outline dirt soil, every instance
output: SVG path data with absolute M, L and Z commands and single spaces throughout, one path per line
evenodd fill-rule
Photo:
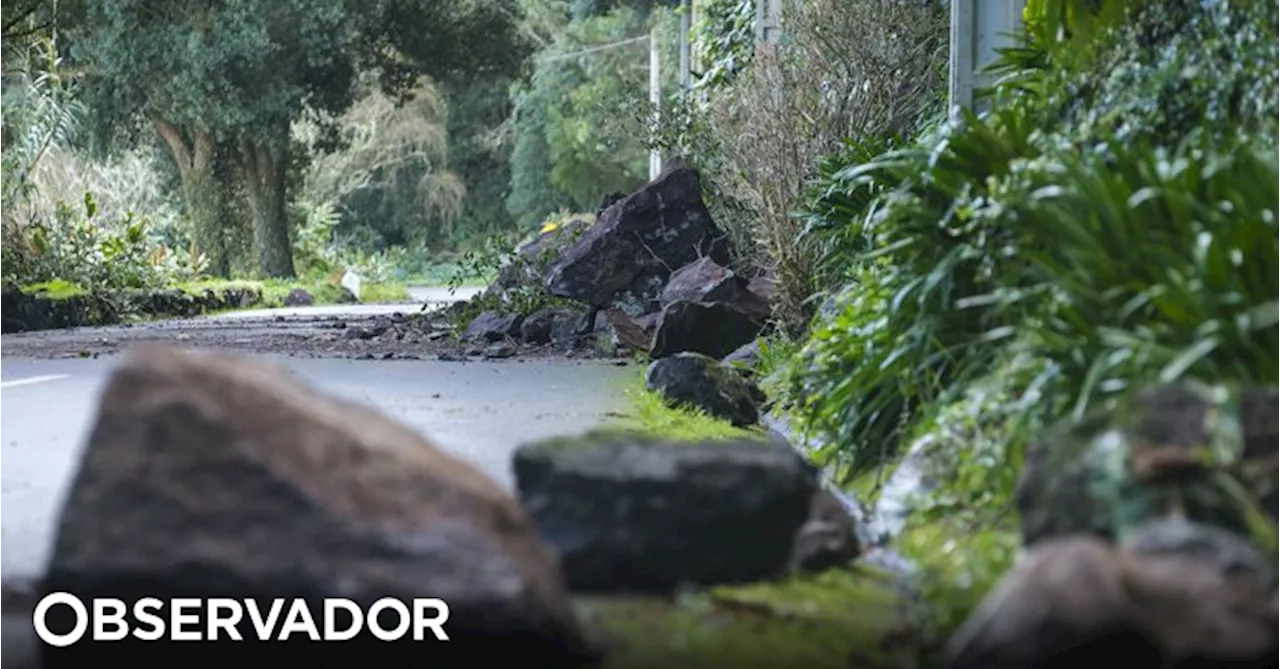
M 309 358 L 398 359 L 442 359 L 447 360 L 557 358 L 626 360 L 630 355 L 600 349 L 591 335 L 569 345 L 528 345 L 517 342 L 471 343 L 459 342 L 444 315 L 415 313 L 416 307 L 407 304 L 405 312 L 378 315 L 310 316 L 279 316 L 227 319 L 212 317 L 149 322 L 126 325 L 55 330 L 3 335 L 0 355 L 29 358 L 98 357 L 116 355 L 136 345 L 156 342 L 177 344 L 184 347 Z

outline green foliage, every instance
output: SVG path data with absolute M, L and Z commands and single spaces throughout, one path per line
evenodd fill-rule
M 86 194 L 82 206 L 61 205 L 54 220 L 26 223 L 21 230 L 22 238 L 5 240 L 23 246 L 5 248 L 3 273 L 5 282 L 21 285 L 46 282 L 62 281 L 88 289 L 137 289 L 158 287 L 172 275 L 166 271 L 157 241 L 150 233 L 148 219 L 129 214 L 118 220 L 102 220 L 97 217 L 96 205 L 91 194 Z
M 826 277 L 843 276 L 846 286 L 832 298 L 788 379 L 788 395 L 806 427 L 834 444 L 827 455 L 844 459 L 854 473 L 877 462 L 933 413 L 932 407 L 959 399 L 970 384 L 984 378 L 1014 342 L 1051 363 L 1058 411 L 1080 413 L 1144 382 L 1182 378 L 1275 383 L 1277 366 L 1276 13 L 1273 3 L 1180 2 L 1140 4 L 1131 15 L 1107 5 L 1101 14 L 1069 16 L 1070 33 L 1035 23 L 1027 41 L 1004 55 L 1004 80 L 994 93 L 995 109 L 983 118 L 968 116 L 869 160 L 877 145 L 860 142 L 829 162 L 807 208 L 806 235 L 823 248 Z
M 733 83 L 740 74 L 750 66 L 755 49 L 756 0 L 708 0 L 698 5 L 698 21 L 692 26 L 691 35 L 695 49 L 703 63 L 703 69 L 694 83 L 695 90 L 710 91 Z
M 623 6 L 604 13 L 564 23 L 548 45 L 535 56 L 529 81 L 515 89 L 514 145 L 511 161 L 511 185 L 507 209 L 525 229 L 556 210 L 594 211 L 604 194 L 632 191 L 647 179 L 649 145 L 645 134 L 618 120 L 633 117 L 636 109 L 647 109 L 648 65 L 646 36 L 655 21 L 660 28 L 663 63 L 676 63 L 677 23 L 672 12 L 657 10 L 651 13 Z M 663 65 L 663 89 L 672 91 L 677 83 L 675 68 Z
M 709 415 L 704 411 L 688 407 L 670 407 L 661 396 L 646 389 L 643 372 L 629 381 L 624 391 L 630 405 L 627 410 L 610 421 L 608 427 L 640 432 L 648 436 L 664 439 L 693 442 L 698 441 L 755 437 L 764 436 L 760 427 L 751 429 L 735 427 L 726 421 Z

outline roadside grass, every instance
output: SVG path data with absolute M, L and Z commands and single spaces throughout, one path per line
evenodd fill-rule
M 478 276 L 472 272 L 466 271 L 462 265 L 457 263 L 437 263 L 417 271 L 406 274 L 396 281 L 409 286 L 436 287 L 481 287 L 488 286 L 496 277 L 496 272 L 490 271 Z
M 235 280 L 210 279 L 180 283 L 173 287 L 188 292 L 199 292 L 207 289 L 218 290 L 234 287 L 257 287 L 262 293 L 262 304 L 250 308 L 281 306 L 286 296 L 295 288 L 302 288 L 310 293 L 316 305 L 340 303 L 343 292 L 341 287 L 325 280 L 269 279 L 261 280 Z M 366 303 L 409 301 L 406 284 L 398 282 L 374 283 L 366 282 L 361 285 L 361 302 Z
M 709 415 L 703 411 L 690 408 L 669 406 L 661 396 L 645 389 L 643 372 L 628 379 L 624 391 L 628 401 L 628 409 L 615 417 L 605 426 L 611 429 L 637 432 L 657 438 L 679 441 L 698 441 L 765 437 L 764 428 L 739 428 L 722 419 Z

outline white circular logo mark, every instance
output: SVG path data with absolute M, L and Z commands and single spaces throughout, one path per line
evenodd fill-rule
M 65 647 L 75 643 L 81 639 L 87 630 L 89 622 L 89 617 L 87 609 L 81 601 L 73 595 L 65 592 L 56 592 L 46 596 L 38 602 L 33 615 L 33 623 L 35 631 L 40 640 L 51 646 L 58 647 Z M 76 623 L 70 632 L 60 635 L 53 632 L 48 628 L 45 619 L 49 609 L 58 604 L 70 606 L 76 617 Z

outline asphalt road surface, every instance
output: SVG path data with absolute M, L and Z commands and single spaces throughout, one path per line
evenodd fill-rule
M 513 450 L 522 443 L 547 436 L 580 433 L 608 419 L 609 413 L 623 409 L 622 386 L 635 369 L 598 362 L 551 360 L 467 362 L 274 358 L 323 391 L 377 407 L 429 436 L 434 442 L 477 465 L 504 485 L 512 487 L 510 463 Z M 0 366 L 0 503 L 2 510 L 0 567 L 6 581 L 36 575 L 42 570 L 51 547 L 53 524 L 94 418 L 99 391 L 119 358 L 81 359 L 28 359 L 6 356 Z

